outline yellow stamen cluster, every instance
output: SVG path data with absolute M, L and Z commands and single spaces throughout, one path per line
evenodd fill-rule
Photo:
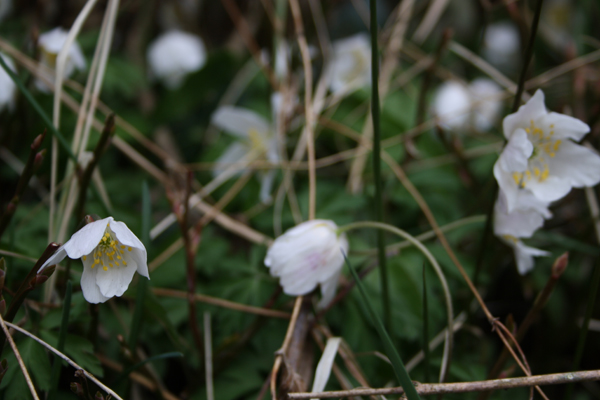
M 108 267 L 112 268 L 116 266 L 127 266 L 127 263 L 123 257 L 125 252 L 126 246 L 119 243 L 115 236 L 112 233 L 108 224 L 106 230 L 101 240 L 92 253 L 93 255 L 94 261 L 91 266 L 92 270 L 95 266 L 100 265 L 104 271 L 108 271 Z M 127 251 L 131 252 L 132 248 L 127 246 Z M 83 256 L 83 260 L 86 260 L 86 256 Z
M 523 172 L 513 172 L 512 176 L 515 184 L 521 188 L 525 188 L 528 181 L 535 179 L 539 182 L 544 182 L 549 176 L 550 172 L 549 167 L 542 154 L 547 154 L 550 158 L 554 158 L 561 146 L 562 141 L 560 139 L 554 140 L 554 124 L 549 125 L 549 133 L 546 135 L 544 130 L 536 126 L 533 120 L 530 120 L 530 127 L 525 129 L 529 139 L 534 146 L 534 150 L 529 160 L 528 169 Z

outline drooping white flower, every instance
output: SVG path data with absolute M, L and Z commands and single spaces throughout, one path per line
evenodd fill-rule
M 176 89 L 181 86 L 187 74 L 194 72 L 202 68 L 206 61 L 206 52 L 204 44 L 202 40 L 199 36 L 176 30 L 174 30 L 163 34 L 153 41 L 148 48 L 147 53 L 147 58 L 151 76 L 162 81 L 170 89 Z
M 506 196 L 501 190 L 494 208 L 494 233 L 514 250 L 518 271 L 522 274 L 529 272 L 534 266 L 533 256 L 546 256 L 551 254 L 542 250 L 526 246 L 521 240 L 523 238 L 528 238 L 532 236 L 536 230 L 543 226 L 544 220 L 550 218 L 551 214 L 548 208 L 549 204 L 541 201 L 535 197 L 532 193 L 525 191 L 521 192 L 515 209 L 510 212 L 508 210 Z
M 507 116 L 503 122 L 504 135 L 508 142 L 494 167 L 494 175 L 506 197 L 508 212 L 512 212 L 518 207 L 521 191 L 530 191 L 539 201 L 547 203 L 560 199 L 574 187 L 595 186 L 600 180 L 600 157 L 594 151 L 573 142 L 573 140 L 579 141 L 589 130 L 588 125 L 575 118 L 546 110 L 544 104 L 544 93 L 539 89 L 532 98 L 515 113 Z
M 517 27 L 513 24 L 509 22 L 500 22 L 489 25 L 485 30 L 484 39 L 483 56 L 492 64 L 498 68 L 505 71 L 511 71 L 519 65 L 520 55 L 520 36 Z
M 4 69 L 0 67 L 0 112 L 5 108 L 11 110 L 14 108 L 15 102 L 16 86 L 14 82 L 8 74 Z M 7 65 L 12 71 L 16 71 L 15 66 L 12 60 L 8 57 L 0 53 L 0 56 Z
M 91 303 L 99 303 L 104 302 L 114 296 L 121 296 L 127 289 L 136 271 L 141 275 L 149 279 L 146 249 L 142 243 L 123 222 L 115 221 L 111 216 L 88 224 L 78 231 L 43 264 L 40 271 L 49 265 L 57 264 L 67 256 L 73 259 L 81 258 L 84 267 L 81 282 L 81 286 L 85 299 Z
M 213 124 L 239 139 L 228 147 L 215 163 L 213 173 L 215 177 L 224 173 L 234 164 L 248 164 L 255 160 L 263 159 L 277 164 L 280 160 L 275 132 L 270 123 L 253 111 L 243 108 L 231 106 L 223 106 L 216 110 L 211 119 Z M 277 172 L 273 169 L 258 172 L 261 183 L 260 196 L 262 202 L 268 203 L 271 198 L 270 191 Z M 238 174 L 242 173 L 243 167 L 234 172 Z M 274 95 L 272 101 L 275 107 L 277 103 Z M 277 109 L 274 107 L 274 113 L 277 117 Z
M 323 307 L 329 304 L 334 297 L 338 281 L 344 261 L 343 253 L 348 253 L 348 242 L 344 233 L 338 233 L 338 226 L 331 220 L 312 220 L 300 224 L 290 229 L 276 239 L 268 251 L 264 263 L 270 270 L 272 276 L 280 278 L 280 283 L 285 293 L 289 295 L 296 296 L 308 294 L 320 284 L 322 296 L 319 306 Z
M 331 62 L 326 72 L 329 80 L 329 85 L 333 93 L 348 92 L 369 85 L 371 78 L 371 50 L 370 41 L 368 35 L 361 33 L 332 43 L 332 53 Z
M 40 61 L 46 68 L 55 69 L 56 65 L 56 61 L 58 54 L 64 45 L 68 36 L 68 32 L 58 26 L 57 28 L 40 35 L 38 42 L 40 53 Z M 84 70 L 86 66 L 86 62 L 83 54 L 76 40 L 70 48 L 63 75 L 65 79 L 71 76 L 75 70 Z M 42 79 L 37 78 L 35 82 L 36 87 L 42 92 L 49 93 L 51 90 Z M 53 77 L 44 67 L 38 72 L 47 78 L 48 81 L 53 82 Z
M 444 82 L 435 93 L 432 109 L 433 114 L 438 118 L 439 125 L 446 129 L 454 131 L 461 131 L 472 129 L 479 131 L 486 131 L 497 123 L 502 107 L 502 102 L 498 99 L 502 91 L 497 84 L 491 80 L 483 78 L 479 78 L 467 85 L 452 80 Z

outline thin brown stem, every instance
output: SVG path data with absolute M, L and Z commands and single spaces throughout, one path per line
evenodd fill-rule
M 433 384 L 420 384 L 416 385 L 416 389 L 419 394 L 424 396 L 451 393 L 464 393 L 525 387 L 551 385 L 600 380 L 600 370 L 593 370 L 591 371 L 582 371 L 540 375 L 515 378 L 468 382 Z M 345 391 L 336 391 L 317 393 L 288 393 L 288 399 L 334 398 L 341 398 L 353 396 L 365 396 L 399 394 L 405 393 L 401 387 L 393 388 L 371 389 L 356 389 Z

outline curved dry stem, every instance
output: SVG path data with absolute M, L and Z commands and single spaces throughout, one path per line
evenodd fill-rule
M 453 339 L 453 313 L 452 300 L 447 282 L 444 274 L 437 261 L 426 247 L 418 240 L 406 232 L 396 227 L 383 223 L 368 221 L 361 221 L 340 227 L 341 232 L 359 228 L 373 228 L 385 230 L 395 234 L 407 240 L 421 251 L 429 261 L 434 269 L 442 286 L 446 305 L 447 315 L 447 321 L 448 327 L 446 333 L 446 341 L 443 352 L 442 366 L 440 370 L 440 381 L 443 381 L 447 371 L 448 364 L 450 359 Z
M 4 321 L 0 313 L 0 323 L 3 331 L 12 349 L 20 367 L 34 400 L 39 400 L 32 381 L 29 375 L 26 367 L 15 343 L 7 328 L 7 325 L 13 325 Z
M 92 375 L 85 370 L 80 366 L 73 361 L 64 354 L 53 347 L 36 336 L 22 328 L 17 325 L 5 321 L 0 317 L 0 321 L 2 324 L 4 330 L 7 326 L 25 335 L 34 340 L 52 352 L 75 368 L 82 371 L 85 376 L 92 381 L 99 387 L 103 390 L 108 394 L 119 400 L 124 400 L 111 389 L 105 385 Z

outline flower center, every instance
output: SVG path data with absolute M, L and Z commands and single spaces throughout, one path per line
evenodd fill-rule
M 558 139 L 554 140 L 554 125 L 550 123 L 548 135 L 542 128 L 535 125 L 534 121 L 530 120 L 530 127 L 525 129 L 529 139 L 534 148 L 532 154 L 529 158 L 528 163 L 528 168 L 523 172 L 513 172 L 512 176 L 517 186 L 521 188 L 525 188 L 528 182 L 534 179 L 541 183 L 545 181 L 551 172 L 545 157 L 554 158 L 561 147 L 562 140 Z
M 254 128 L 248 130 L 248 136 L 250 140 L 251 148 L 254 150 L 260 151 L 261 154 L 266 152 L 267 151 L 267 147 L 265 143 L 264 136 Z
M 91 266 L 92 270 L 99 264 L 105 272 L 110 268 L 123 266 L 127 266 L 127 263 L 125 259 L 125 251 L 131 252 L 132 248 L 119 243 L 114 234 L 110 229 L 109 225 L 108 225 L 102 238 L 92 253 L 94 261 Z M 83 256 L 83 260 L 86 260 L 86 256 Z

